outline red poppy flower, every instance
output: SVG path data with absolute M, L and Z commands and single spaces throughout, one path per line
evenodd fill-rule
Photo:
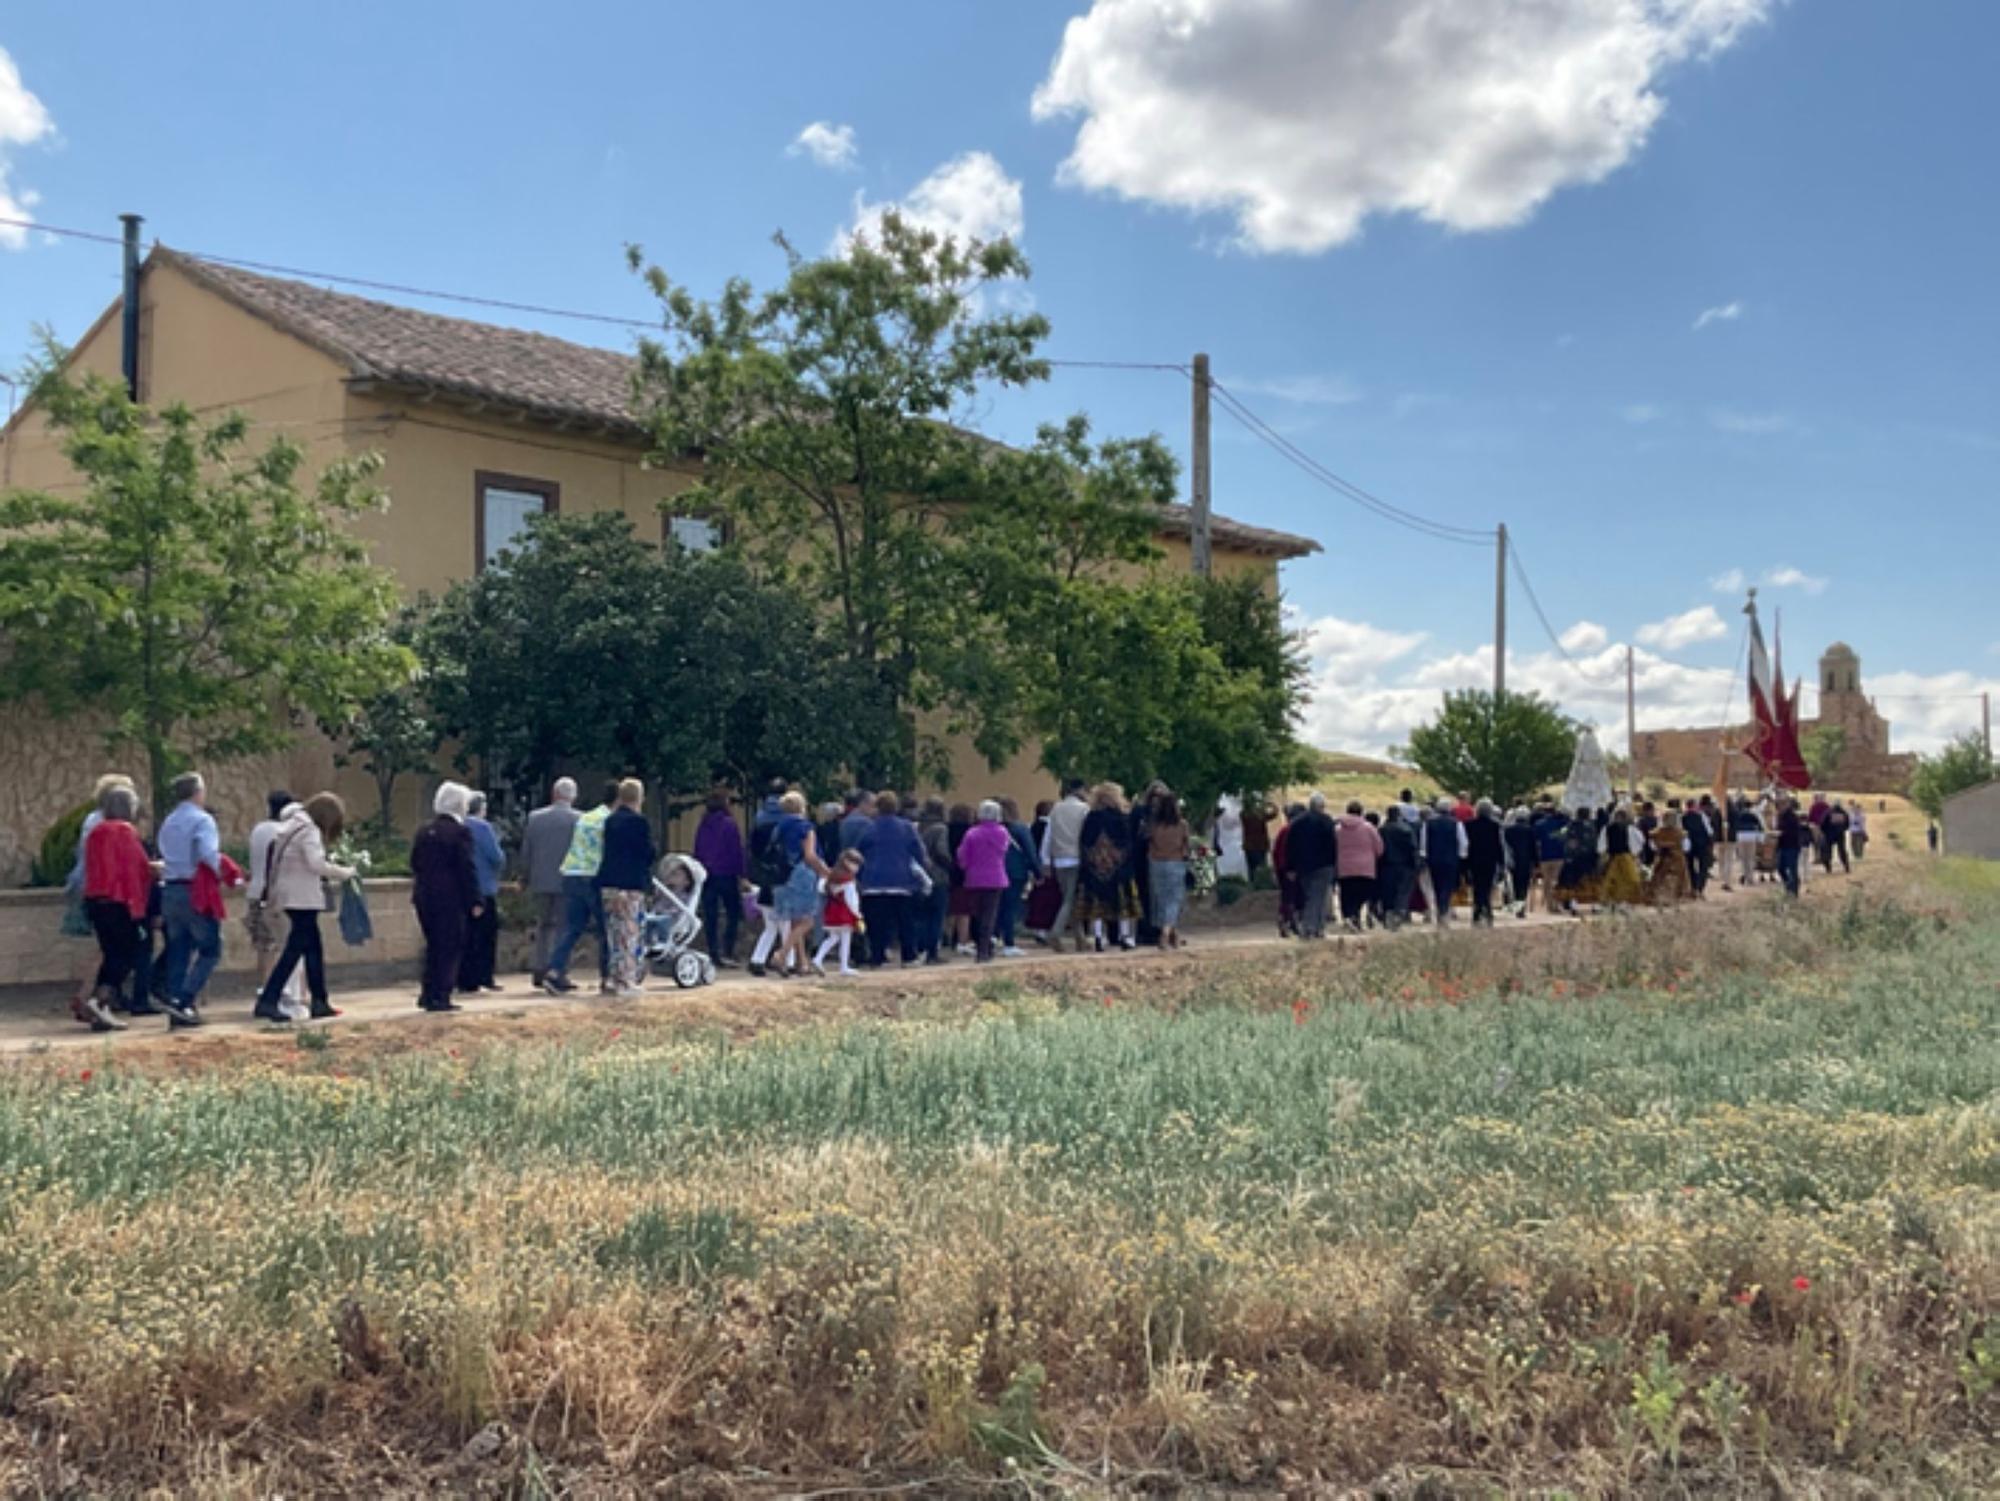
M 1101 1001 L 1101 1006 L 1106 1009 L 1112 1008 L 1114 1004 L 1113 996 L 1105 995 Z
M 1756 1293 L 1750 1289 L 1744 1289 L 1735 1294 L 1734 1300 L 1738 1305 L 1747 1307 L 1755 1301 Z
M 80 1082 L 87 1083 L 93 1078 L 93 1070 L 89 1068 L 81 1070 L 78 1077 Z
M 622 1028 L 613 1028 L 607 1035 L 607 1040 L 616 1040 L 622 1033 Z
M 1810 1289 L 1812 1283 L 1808 1277 L 1802 1275 L 1794 1278 L 1792 1286 L 1798 1291 L 1804 1292 Z

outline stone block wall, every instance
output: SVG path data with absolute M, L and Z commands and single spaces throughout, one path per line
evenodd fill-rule
M 64 937 L 60 931 L 65 899 L 60 890 L 0 891 L 0 989 L 74 984 L 96 969 L 99 952 L 93 939 Z M 327 914 L 322 927 L 329 970 L 337 977 L 343 967 L 415 966 L 422 954 L 422 938 L 410 900 L 409 881 L 385 879 L 366 883 L 374 940 L 361 947 L 349 947 L 339 935 L 334 913 Z M 224 925 L 224 955 L 219 974 L 248 978 L 255 973 L 255 956 L 242 920 L 243 900 L 239 894 L 228 897 L 230 920 Z

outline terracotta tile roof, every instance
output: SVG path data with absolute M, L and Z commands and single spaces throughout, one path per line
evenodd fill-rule
M 561 426 L 589 428 L 637 439 L 646 433 L 632 408 L 635 361 L 632 355 L 537 333 L 437 314 L 194 258 L 159 246 L 148 262 L 163 264 L 347 366 L 352 379 L 423 392 L 474 405 L 490 405 Z M 1319 552 L 1319 544 L 1307 538 L 1242 522 L 1217 514 L 1211 525 L 1216 545 L 1285 558 Z M 1163 507 L 1161 533 L 1183 539 L 1191 534 L 1191 511 L 1184 504 Z
M 200 260 L 160 248 L 152 257 L 348 366 L 353 377 L 509 407 L 532 417 L 575 425 L 603 426 L 636 435 L 643 431 L 632 413 L 633 356 L 532 332 L 436 314 Z

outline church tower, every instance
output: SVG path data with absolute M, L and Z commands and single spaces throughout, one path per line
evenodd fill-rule
M 1822 655 L 1819 665 L 1819 685 L 1822 698 L 1860 695 L 1860 666 L 1858 655 L 1845 642 L 1836 642 Z M 1821 719 L 1837 718 L 1822 707 Z

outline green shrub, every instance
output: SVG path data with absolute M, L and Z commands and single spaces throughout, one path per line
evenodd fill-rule
M 59 817 L 44 834 L 31 869 L 30 885 L 42 888 L 63 886 L 73 868 L 83 822 L 94 806 L 85 801 Z
M 1226 908 L 1232 906 L 1242 899 L 1251 889 L 1250 883 L 1240 877 L 1232 876 L 1218 879 L 1214 889 L 1217 907 Z

